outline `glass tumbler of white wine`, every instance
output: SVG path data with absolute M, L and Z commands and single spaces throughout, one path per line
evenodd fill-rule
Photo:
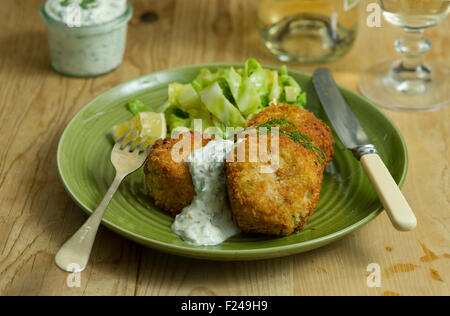
M 352 47 L 356 37 L 358 21 L 358 5 L 361 0 L 260 0 L 258 13 L 259 31 L 264 44 L 270 52 L 283 61 L 294 61 L 306 63 L 321 62 L 331 62 L 344 56 Z
M 361 75 L 359 82 L 359 87 L 362 93 L 375 104 L 392 110 L 422 112 L 437 110 L 450 104 L 450 66 L 434 61 L 423 62 L 423 57 L 431 48 L 431 42 L 424 37 L 424 30 L 440 23 L 444 20 L 450 11 L 450 0 L 379 0 L 385 19 L 390 23 L 404 29 L 404 35 L 395 42 L 396 49 L 404 56 L 399 60 L 388 60 L 374 65 Z

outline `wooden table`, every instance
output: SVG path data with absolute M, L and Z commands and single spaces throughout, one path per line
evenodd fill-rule
M 253 262 L 207 262 L 177 257 L 142 247 L 104 228 L 100 230 L 89 267 L 81 275 L 81 287 L 67 287 L 67 274 L 57 269 L 53 262 L 55 253 L 66 239 L 74 233 L 87 217 L 66 193 L 59 179 L 56 164 L 57 142 L 64 128 L 76 112 L 94 97 L 120 83 L 154 71 L 187 64 L 213 62 L 242 62 L 251 56 L 268 65 L 281 65 L 260 45 L 256 25 L 256 0 L 134 0 L 135 15 L 130 25 L 127 51 L 123 65 L 114 73 L 95 79 L 74 79 L 61 76 L 50 68 L 45 27 L 37 12 L 42 0 L 8 0 L 0 6 L 0 194 L 0 294 L 9 295 L 448 295 L 450 278 L 449 252 L 450 202 L 450 106 L 435 113 L 409 114 L 385 111 L 400 129 L 406 139 L 410 156 L 409 172 L 403 191 L 418 216 L 419 227 L 412 233 L 400 233 L 394 230 L 385 214 L 351 235 L 331 245 L 308 253 L 272 260 Z M 358 74 L 374 62 L 396 55 L 392 42 L 402 32 L 383 21 L 383 28 L 368 28 L 365 22 L 367 15 L 363 1 L 360 31 L 356 46 L 348 56 L 330 65 L 340 83 L 356 91 Z M 450 64 L 450 18 L 442 24 L 426 32 L 433 42 L 433 50 L 426 57 Z M 369 288 L 366 283 L 368 273 L 365 268 L 371 263 L 377 263 L 381 269 L 381 288 Z M 146 12 L 155 12 L 160 19 L 142 21 L 139 17 Z M 311 72 L 315 67 L 292 64 L 291 69 Z

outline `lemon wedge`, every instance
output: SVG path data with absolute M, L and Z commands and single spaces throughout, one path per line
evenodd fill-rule
M 115 141 L 116 141 L 126 134 L 128 131 L 132 130 L 135 132 L 131 133 L 125 140 L 125 144 L 137 136 L 137 138 L 133 145 L 139 144 L 145 141 L 143 148 L 153 144 L 157 139 L 166 137 L 167 131 L 164 113 L 146 112 L 139 113 L 130 120 L 117 125 L 112 128 L 112 134 Z

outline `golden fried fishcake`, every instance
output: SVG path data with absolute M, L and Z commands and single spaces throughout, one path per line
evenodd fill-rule
M 331 161 L 334 154 L 334 142 L 330 128 L 320 120 L 314 116 L 314 114 L 306 110 L 304 110 L 299 107 L 287 104 L 281 104 L 277 105 L 272 105 L 263 110 L 247 123 L 247 127 L 260 125 L 265 123 L 272 118 L 280 118 L 285 117 L 295 124 L 297 128 L 287 125 L 282 127 L 287 130 L 297 130 L 313 139 L 315 145 L 323 151 L 326 155 L 325 164 L 326 167 Z
M 181 134 L 176 138 L 168 137 L 164 139 L 160 139 L 153 145 L 144 169 L 146 177 L 146 185 L 149 196 L 154 199 L 156 205 L 174 216 L 180 213 L 186 206 L 190 205 L 195 195 L 194 187 L 188 165 L 184 160 L 195 149 L 203 147 L 211 140 L 205 138 L 199 133 L 191 132 Z M 190 140 L 184 137 L 190 134 L 191 150 L 182 150 L 187 147 L 180 146 L 182 140 Z M 180 148 L 178 162 L 173 160 L 172 150 L 177 143 Z M 194 148 L 194 135 L 199 139 Z
M 270 163 L 256 162 L 228 162 L 226 165 L 227 187 L 229 199 L 235 223 L 243 232 L 276 235 L 288 235 L 302 228 L 310 218 L 318 203 L 322 178 L 323 168 L 313 152 L 294 142 L 284 135 L 280 135 L 279 142 L 279 166 L 277 171 L 273 173 L 261 173 L 262 167 L 267 167 Z M 255 141 L 256 136 L 248 136 L 245 140 L 245 149 L 249 151 L 249 142 Z
M 323 163 L 319 162 L 315 153 L 305 148 L 284 135 L 280 134 L 279 139 L 279 165 L 275 173 L 261 173 L 263 166 L 266 170 L 271 162 L 250 162 L 248 151 L 258 150 L 263 139 L 270 145 L 270 136 L 259 136 L 252 134 L 246 136 L 244 143 L 246 156 L 243 162 L 237 161 L 238 149 L 237 147 L 232 154 L 234 159 L 226 163 L 227 189 L 234 220 L 236 224 L 243 232 L 276 235 L 288 235 L 303 228 L 309 220 L 318 204 L 324 168 L 331 161 L 333 153 L 333 139 L 329 128 L 308 112 L 292 106 L 279 105 L 280 109 L 272 106 L 261 111 L 249 124 L 256 125 L 263 124 L 271 118 L 277 118 L 286 117 L 296 124 L 299 130 L 313 139 L 315 145 L 321 148 L 328 155 Z M 252 148 L 249 144 L 253 141 L 257 143 L 257 149 Z M 311 127 L 313 131 L 306 129 Z

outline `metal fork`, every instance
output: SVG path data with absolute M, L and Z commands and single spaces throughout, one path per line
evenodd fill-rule
M 55 262 L 58 267 L 67 272 L 76 273 L 82 272 L 86 268 L 93 246 L 97 232 L 108 205 L 119 187 L 120 184 L 125 177 L 135 171 L 143 165 L 147 158 L 150 146 L 143 147 L 147 139 L 134 146 L 137 139 L 135 131 L 131 130 L 119 139 L 115 145 L 111 153 L 111 161 L 116 171 L 115 178 L 103 199 L 97 208 L 85 223 L 61 248 L 55 256 Z M 132 140 L 125 144 L 125 140 L 135 132 L 135 135 Z

